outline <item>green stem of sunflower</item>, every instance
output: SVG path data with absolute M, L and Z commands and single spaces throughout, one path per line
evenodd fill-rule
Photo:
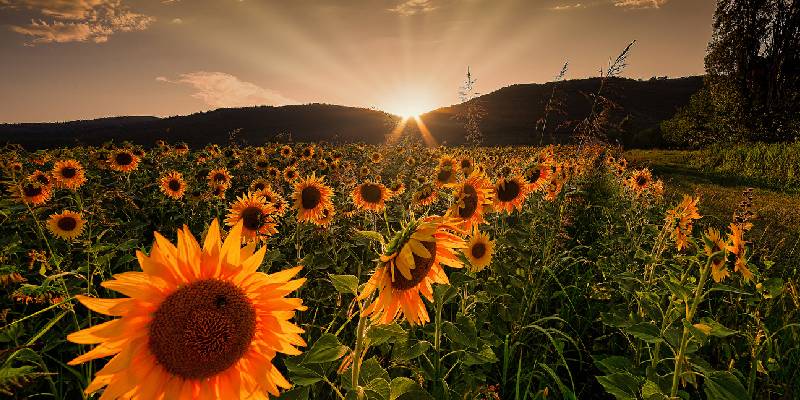
M 696 287 L 693 300 L 687 311 L 683 332 L 678 353 L 675 359 L 675 367 L 673 375 L 672 385 L 670 395 L 671 398 L 676 398 L 678 387 L 679 379 L 682 372 L 682 363 L 687 346 L 690 332 L 688 326 L 692 321 L 698 306 L 703 296 L 703 289 L 711 270 L 711 264 L 712 258 L 710 257 L 701 271 L 700 278 Z
M 352 378 L 352 382 L 351 380 L 352 387 L 360 397 L 362 392 L 360 389 L 359 384 L 360 369 L 362 360 L 362 354 L 365 350 L 364 345 L 364 334 L 367 324 L 367 318 L 364 316 L 359 316 L 359 320 L 357 330 L 355 350 L 353 355 Z
M 441 336 L 442 314 L 443 304 L 436 304 L 435 325 L 435 329 L 434 344 L 436 360 L 435 367 L 435 376 L 434 385 L 438 386 L 441 375 L 441 357 L 440 353 L 441 343 Z

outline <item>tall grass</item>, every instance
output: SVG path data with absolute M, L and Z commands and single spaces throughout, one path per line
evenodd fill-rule
M 745 143 L 736 145 L 724 144 L 717 144 L 693 153 L 694 157 L 689 158 L 690 164 L 707 172 L 728 175 L 734 179 L 755 185 L 772 187 L 778 189 L 795 191 L 800 190 L 800 142 L 792 143 L 776 143 L 772 144 L 760 143 Z

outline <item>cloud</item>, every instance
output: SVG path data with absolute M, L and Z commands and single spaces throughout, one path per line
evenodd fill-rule
M 586 7 L 581 3 L 576 3 L 574 4 L 568 4 L 555 6 L 550 8 L 550 10 L 559 11 L 563 11 L 577 9 Z
M 156 78 L 156 81 L 177 84 L 182 84 L 190 86 L 196 91 L 191 96 L 200 100 L 212 108 L 229 107 L 237 107 L 259 105 L 274 105 L 297 104 L 298 102 L 286 97 L 275 91 L 263 88 L 255 84 L 241 80 L 233 75 L 221 72 L 214 72 L 198 71 L 179 75 L 178 79 L 174 80 L 161 76 Z
M 394 12 L 403 16 L 410 16 L 428 12 L 435 10 L 437 7 L 434 5 L 432 0 L 407 0 L 397 4 L 394 8 L 390 8 L 389 11 Z
M 659 8 L 670 0 L 614 0 L 614 5 L 618 7 L 622 7 L 632 9 L 638 9 Z
M 32 46 L 37 44 L 48 43 L 82 42 L 89 41 L 100 43 L 108 41 L 109 37 L 118 32 L 142 31 L 148 28 L 155 19 L 132 11 L 119 0 L 2 0 L 5 8 L 34 10 L 41 18 L 31 20 L 28 25 L 12 25 L 10 30 L 32 38 L 25 44 Z M 48 17 L 51 21 L 43 20 Z

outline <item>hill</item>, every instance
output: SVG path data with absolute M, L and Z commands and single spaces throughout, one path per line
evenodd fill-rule
M 213 111 L 164 118 L 150 117 L 118 117 L 56 123 L 0 124 L 0 142 L 18 143 L 31 148 L 41 148 L 80 144 L 96 145 L 111 140 L 118 142 L 127 140 L 144 145 L 151 145 L 158 139 L 187 142 L 191 146 L 201 146 L 210 143 L 228 143 L 234 130 L 236 139 L 252 144 L 259 144 L 275 139 L 276 135 L 289 133 L 294 141 L 318 141 L 380 143 L 398 122 L 399 117 L 376 110 L 325 104 L 308 104 L 276 107 L 268 106 L 218 109 Z M 568 122 L 584 119 L 591 108 L 590 94 L 596 92 L 600 84 L 598 77 L 543 84 L 520 84 L 509 86 L 471 100 L 480 103 L 487 115 L 480 124 L 486 145 L 511 145 L 568 142 L 573 132 Z M 659 123 L 673 115 L 702 85 L 702 76 L 673 79 L 658 79 L 645 81 L 617 78 L 608 81 L 603 93 L 620 106 L 612 113 L 615 120 L 623 121 L 623 129 L 610 132 L 609 138 L 628 147 L 650 147 L 661 144 Z M 462 144 L 465 133 L 463 125 L 454 117 L 464 111 L 468 104 L 459 104 L 438 109 L 422 115 L 422 120 L 440 143 Z M 545 107 L 554 92 L 560 103 L 559 112 L 550 112 L 548 126 L 555 127 L 543 135 L 535 130 L 536 123 L 544 114 Z M 416 128 L 412 122 L 406 130 L 412 133 Z

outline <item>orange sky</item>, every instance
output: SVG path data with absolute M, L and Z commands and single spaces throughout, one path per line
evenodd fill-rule
M 665 75 L 673 77 L 701 74 L 715 1 L 709 0 L 194 0 L 0 0 L 0 122 L 59 121 L 121 115 L 176 115 L 228 106 L 293 104 L 316 102 L 372 107 L 396 113 L 426 110 L 458 102 L 458 90 L 468 65 L 477 79 L 476 89 L 484 94 L 510 84 L 551 81 L 566 60 L 570 63 L 567 79 L 593 76 L 632 39 L 638 40 L 623 76 L 642 78 Z

